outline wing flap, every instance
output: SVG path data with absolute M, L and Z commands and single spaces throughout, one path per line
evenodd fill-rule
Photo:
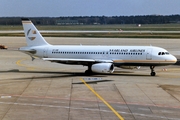
M 65 62 L 95 62 L 95 60 L 91 59 L 76 59 L 62 58 L 44 58 L 42 59 L 46 61 L 57 62 L 62 62 L 60 61 Z
M 88 59 L 76 59 L 62 58 L 44 58 L 42 59 L 46 61 L 57 62 L 92 62 L 90 63 L 99 62 L 106 62 L 111 63 L 114 61 L 110 60 L 102 60 Z

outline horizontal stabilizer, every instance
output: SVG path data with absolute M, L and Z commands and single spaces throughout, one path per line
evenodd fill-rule
M 26 47 L 23 47 L 19 48 L 19 51 L 27 53 L 35 54 L 36 52 L 36 50 L 35 49 L 31 49 Z

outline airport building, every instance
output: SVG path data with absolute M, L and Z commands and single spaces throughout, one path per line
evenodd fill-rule
M 57 20 L 56 23 L 58 25 L 78 25 L 79 24 L 78 20 Z

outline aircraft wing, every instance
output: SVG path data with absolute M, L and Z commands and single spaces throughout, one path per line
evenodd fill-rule
M 48 61 L 60 63 L 66 63 L 66 64 L 70 63 L 68 64 L 75 63 L 83 64 L 83 65 L 87 63 L 95 63 L 95 62 L 99 63 L 103 62 L 104 64 L 104 62 L 111 63 L 114 61 L 110 60 L 100 60 L 96 59 L 98 60 L 94 59 L 76 59 L 62 58 L 43 58 L 43 60 Z

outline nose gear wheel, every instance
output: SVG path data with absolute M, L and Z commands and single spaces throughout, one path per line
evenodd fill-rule
M 149 75 L 154 76 L 156 75 L 156 72 L 154 70 L 155 66 L 150 66 L 151 72 L 152 73 Z

